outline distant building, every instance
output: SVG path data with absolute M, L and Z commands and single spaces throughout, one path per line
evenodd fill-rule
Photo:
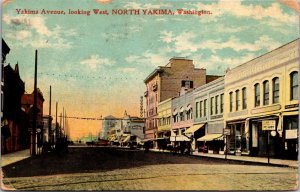
M 37 117 L 36 121 L 37 131 L 37 140 L 36 140 L 39 147 L 42 146 L 44 137 L 43 138 L 44 132 L 43 134 L 44 128 L 43 111 L 43 107 L 44 99 L 43 95 L 39 88 L 37 90 Z M 30 94 L 24 94 L 22 97 L 22 107 L 25 112 L 29 115 L 29 125 L 30 131 L 32 131 L 33 125 L 33 114 L 34 96 L 34 91 Z
M 100 133 L 100 138 L 103 139 L 107 140 L 108 138 L 109 133 L 110 129 L 111 128 L 115 126 L 117 120 L 114 116 L 110 115 L 105 117 L 104 116 L 102 123 L 102 129 Z

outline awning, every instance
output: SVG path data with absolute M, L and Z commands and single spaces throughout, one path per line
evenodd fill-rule
M 159 137 L 161 138 L 156 138 L 156 140 L 166 140 L 171 138 L 169 137 Z
M 187 112 L 189 110 L 193 107 L 189 104 L 186 109 Z
M 184 110 L 184 108 L 182 106 L 180 109 L 181 114 Z
M 185 136 L 179 135 L 181 136 L 172 136 L 170 137 L 170 141 L 174 141 L 172 142 L 177 141 L 190 141 L 190 139 Z
M 191 133 L 194 134 L 194 132 L 195 132 L 201 128 L 203 128 L 205 124 L 204 122 L 204 124 L 200 124 L 194 125 L 190 128 L 185 131 L 185 134 Z
M 222 140 L 222 138 L 219 138 L 223 136 L 223 134 L 208 134 L 196 140 L 199 141 L 207 141 L 218 140 Z
M 173 112 L 173 115 L 176 115 L 178 112 L 176 108 Z
M 125 143 L 129 141 L 130 139 L 130 135 L 128 135 L 123 141 L 123 143 Z

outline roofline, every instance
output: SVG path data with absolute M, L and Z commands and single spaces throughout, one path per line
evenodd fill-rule
M 227 73 L 229 73 L 233 70 L 235 70 L 240 67 L 242 67 L 247 64 L 250 63 L 250 62 L 265 56 L 282 48 L 288 45 L 293 43 L 294 42 L 298 41 L 300 38 L 297 38 L 293 40 L 278 47 L 274 49 L 259 56 L 252 59 L 237 66 L 229 70 Z M 225 74 L 226 76 L 226 73 Z

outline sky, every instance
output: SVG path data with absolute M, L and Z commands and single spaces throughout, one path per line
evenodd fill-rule
M 11 49 L 6 62 L 13 66 L 18 62 L 21 79 L 25 82 L 25 89 L 27 93 L 33 92 L 34 62 L 35 50 L 38 50 L 38 86 L 45 96 L 44 115 L 48 115 L 49 107 L 49 87 L 52 86 L 52 115 L 55 115 L 55 102 L 58 102 L 58 115 L 65 108 L 68 116 L 101 118 L 110 115 L 121 117 L 126 109 L 129 115 L 139 115 L 140 96 L 144 94 L 145 88 L 143 80 L 158 66 L 165 66 L 171 57 L 185 57 L 193 60 L 196 67 L 207 69 L 207 74 L 214 75 L 223 75 L 226 69 L 235 67 L 272 50 L 299 37 L 299 18 L 296 11 L 291 8 L 292 3 L 284 4 L 284 0 L 260 1 L 222 0 L 218 1 L 184 0 L 151 0 L 147 1 L 137 0 L 26 0 L 5 0 L 2 6 L 2 36 Z M 72 140 L 91 134 L 96 135 L 101 128 L 101 121 L 67 119 Z M 170 9 L 175 15 L 111 15 L 113 9 L 127 10 L 132 9 L 141 10 Z M 42 14 L 18 14 L 17 9 L 38 10 L 64 10 L 66 15 Z M 68 14 L 69 9 L 73 11 L 79 10 L 90 11 L 94 9 L 107 10 L 109 15 L 82 14 L 78 15 Z M 179 15 L 176 9 L 208 11 L 212 14 L 194 15 Z

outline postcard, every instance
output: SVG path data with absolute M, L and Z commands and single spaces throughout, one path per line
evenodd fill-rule
M 91 190 L 95 191 L 118 190 L 214 190 L 218 191 L 245 190 L 298 190 L 299 112 L 299 4 L 296 0 L 269 0 L 265 1 L 245 0 L 145 0 L 3 0 L 2 4 L 1 111 L 1 189 L 26 191 L 63 190 Z

